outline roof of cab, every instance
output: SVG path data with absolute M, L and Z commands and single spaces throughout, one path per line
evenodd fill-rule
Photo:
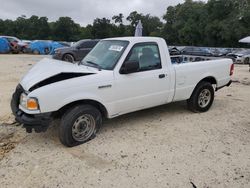
M 158 37 L 118 37 L 116 38 L 107 38 L 102 40 L 123 40 L 131 42 L 148 42 L 153 41 L 151 42 L 161 41 L 165 39 Z

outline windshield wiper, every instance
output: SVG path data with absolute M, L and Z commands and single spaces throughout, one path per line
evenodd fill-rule
M 86 63 L 92 65 L 91 67 L 99 68 L 98 69 L 100 72 L 102 69 L 102 67 L 96 63 L 90 61 L 86 61 Z M 87 65 L 85 63 L 81 62 L 80 63 L 80 64 Z

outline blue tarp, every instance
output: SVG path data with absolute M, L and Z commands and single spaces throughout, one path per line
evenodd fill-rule
M 54 54 L 56 49 L 59 48 L 63 47 L 65 46 L 57 42 L 51 42 L 50 56 L 51 55 L 53 55 Z
M 38 54 L 44 54 L 42 55 L 48 54 L 53 55 L 55 53 L 55 49 L 62 47 L 63 47 L 63 45 L 57 42 L 43 41 L 33 41 L 35 42 L 31 42 L 29 46 L 31 52 L 37 51 L 38 52 L 40 53 Z
M 9 53 L 10 52 L 10 48 L 9 43 L 5 38 L 0 38 L 0 53 Z

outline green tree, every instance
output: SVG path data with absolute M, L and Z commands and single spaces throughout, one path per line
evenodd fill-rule
M 135 31 L 136 25 L 137 25 L 139 20 L 141 20 L 143 27 L 143 35 L 146 36 L 160 36 L 161 31 L 163 24 L 158 17 L 152 16 L 149 14 L 144 15 L 141 13 L 136 12 L 138 11 L 135 11 L 131 12 L 127 18 L 127 19 L 130 23 L 130 25 L 126 28 L 128 29 L 130 34 L 133 35 Z
M 238 40 L 250 34 L 250 0 L 215 0 L 201 1 L 185 0 L 184 2 L 175 6 L 171 6 L 167 7 L 166 12 L 163 16 L 164 23 L 157 17 L 147 14 L 145 15 L 136 11 L 131 12 L 126 18 L 128 24 L 124 24 L 124 15 L 121 13 L 112 17 L 113 23 L 107 18 L 96 18 L 93 23 L 83 27 L 76 23 L 69 17 L 60 17 L 56 22 L 48 22 L 48 17 L 39 17 L 34 15 L 29 18 L 23 15 L 14 20 L 4 20 L 0 19 L 0 35 L 7 35 L 16 36 L 23 39 L 47 39 L 56 40 L 75 41 L 86 38 L 102 38 L 124 36 L 134 36 L 135 28 L 140 19 L 143 25 L 143 35 L 148 36 L 162 36 L 167 40 L 168 44 L 175 45 L 190 45 L 230 47 L 236 47 L 241 45 Z
M 107 38 L 113 36 L 114 33 L 112 32 L 116 29 L 114 29 L 114 25 L 112 25 L 110 20 L 106 18 L 101 18 L 103 19 L 97 18 L 96 18 L 93 23 L 92 30 L 92 34 L 94 37 L 95 38 L 100 38 L 98 39 Z
M 122 13 L 118 14 L 120 15 L 116 15 L 112 17 L 112 20 L 114 20 L 114 22 L 120 24 L 120 25 L 123 24 L 123 19 L 124 17 Z
M 52 32 L 53 30 L 53 37 L 55 40 L 70 41 L 74 41 L 79 40 L 79 37 L 81 33 L 81 29 L 80 25 L 75 23 L 70 17 L 60 17 L 53 25 Z

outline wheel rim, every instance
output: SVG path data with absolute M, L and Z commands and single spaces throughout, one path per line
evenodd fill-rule
M 64 59 L 66 60 L 64 61 L 71 62 L 73 63 L 74 61 L 73 57 L 70 55 L 66 55 Z
M 72 127 L 72 135 L 75 140 L 79 142 L 82 142 L 88 140 L 94 132 L 95 130 L 95 121 L 93 117 L 93 116 L 86 114 L 77 118 Z
M 198 98 L 198 105 L 202 108 L 203 108 L 207 107 L 211 100 L 211 94 L 210 90 L 206 89 L 205 89 L 203 90 L 202 90 Z

